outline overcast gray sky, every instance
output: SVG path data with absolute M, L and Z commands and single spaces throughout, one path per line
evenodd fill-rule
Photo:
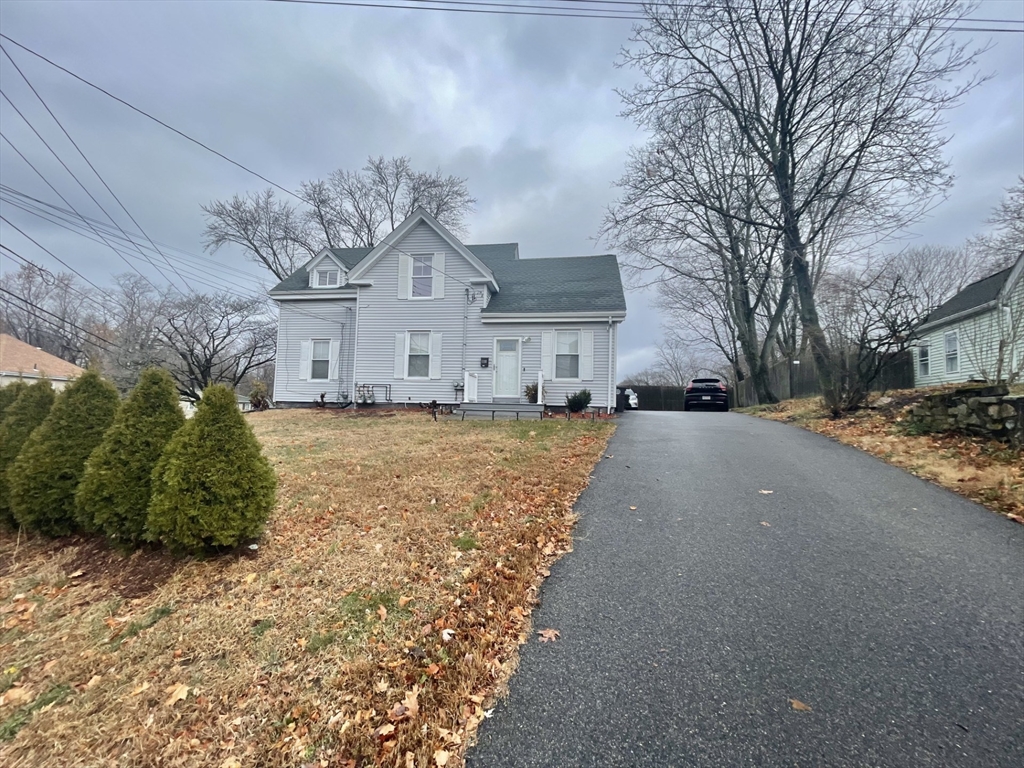
M 480 204 L 469 220 L 469 242 L 519 242 L 523 257 L 580 255 L 607 251 L 594 240 L 630 147 L 644 138 L 620 113 L 621 103 L 613 89 L 632 86 L 637 73 L 615 67 L 619 49 L 628 42 L 631 21 L 544 18 L 254 2 L 59 2 L 4 0 L 0 4 L 0 31 L 289 189 L 339 168 L 358 169 L 369 155 L 410 156 L 415 167 L 462 175 Z M 180 266 L 196 289 L 230 280 L 239 289 L 252 290 L 260 271 L 229 250 L 203 255 L 201 204 L 267 185 L 11 45 L 4 46 L 137 221 L 153 239 L 201 257 L 206 263 Z M 974 34 L 976 42 L 992 42 L 979 67 L 993 76 L 949 116 L 948 156 L 958 180 L 954 192 L 913 234 L 920 243 L 954 244 L 982 230 L 989 211 L 1024 169 L 1024 34 Z M 3 215 L 100 285 L 129 267 L 108 249 L 5 204 Z M 3 90 L 104 205 L 127 228 L 128 218 L 105 192 L 7 60 L 2 59 L 0 75 Z M 104 217 L 5 101 L 1 103 L 0 130 L 81 213 Z M 627 297 L 629 315 L 621 331 L 620 372 L 625 375 L 652 363 L 660 323 L 647 291 L 631 290 Z M 52 203 L 63 203 L 5 142 L 0 142 L 0 174 L 5 185 Z M 3 243 L 49 268 L 60 269 L 53 259 L 4 224 L 0 229 Z M 1024 19 L 1022 0 L 985 0 L 975 18 Z M 17 262 L 4 256 L 0 268 L 10 271 Z

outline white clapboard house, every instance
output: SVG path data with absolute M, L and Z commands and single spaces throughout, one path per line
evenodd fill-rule
M 541 404 L 564 406 L 566 395 L 586 388 L 592 395 L 592 406 L 612 410 L 615 402 L 617 331 L 627 312 L 618 264 L 615 255 L 564 258 L 520 259 L 518 243 L 465 245 L 423 209 L 418 209 L 374 248 L 327 248 L 269 292 L 280 308 L 274 396 L 277 406 L 309 405 L 315 401 L 337 404 L 486 403 L 526 403 L 526 385 L 538 384 Z

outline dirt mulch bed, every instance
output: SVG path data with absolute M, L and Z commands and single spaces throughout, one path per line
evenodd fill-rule
M 587 421 L 435 422 L 424 412 L 397 413 L 391 418 L 336 418 L 328 411 L 274 411 L 248 415 L 279 475 L 278 506 L 255 552 L 246 548 L 207 560 L 173 560 L 160 551 L 143 550 L 128 559 L 90 538 L 52 542 L 37 537 L 0 539 L 0 740 L 0 764 L 14 768 L 62 766 L 198 766 L 214 768 L 309 766 L 432 768 L 461 765 L 463 751 L 516 664 L 518 646 L 531 638 L 530 615 L 540 583 L 552 561 L 571 548 L 572 505 L 604 450 L 612 425 Z

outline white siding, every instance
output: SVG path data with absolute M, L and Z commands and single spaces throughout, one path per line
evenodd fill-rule
M 499 338 L 531 338 L 521 344 L 521 387 L 536 381 L 541 362 L 542 331 L 565 330 L 589 330 L 593 332 L 593 381 L 546 381 L 546 404 L 564 406 L 566 395 L 584 388 L 591 390 L 594 407 L 609 407 L 609 388 L 614 382 L 614 359 L 610 360 L 608 323 L 481 323 L 480 314 L 489 296 L 486 285 L 474 285 L 470 290 L 476 297 L 467 305 L 467 285 L 480 274 L 429 226 L 422 222 L 396 244 L 397 249 L 386 254 L 363 276 L 374 284 L 359 289 L 358 348 L 356 363 L 356 383 L 392 385 L 392 403 L 456 402 L 455 382 L 463 382 L 463 369 L 479 374 L 478 401 L 490 402 L 493 394 L 494 339 Z M 429 331 L 442 336 L 439 379 L 414 381 L 397 378 L 396 335 L 412 331 Z M 444 299 L 398 299 L 399 293 L 399 253 L 444 253 Z M 480 368 L 480 358 L 489 358 L 489 368 Z
M 280 313 L 275 374 L 274 401 L 278 403 L 311 403 L 325 392 L 327 402 L 346 402 L 351 396 L 353 364 L 355 317 L 355 299 L 336 299 L 280 301 Z M 331 381 L 303 380 L 302 345 L 313 339 L 331 340 Z
M 362 277 L 373 282 L 373 286 L 359 288 L 358 353 L 356 363 L 356 380 L 358 384 L 391 384 L 393 403 L 416 403 L 434 400 L 447 403 L 456 402 L 454 382 L 462 382 L 464 313 L 467 301 L 466 289 L 471 280 L 479 278 L 479 272 L 463 258 L 427 224 L 420 222 Z M 439 379 L 409 381 L 396 378 L 396 334 L 409 331 L 428 331 L 441 334 Z M 408 254 L 444 253 L 444 274 L 437 277 L 444 285 L 444 299 L 399 299 L 399 255 L 402 251 Z M 478 317 L 486 287 L 477 284 L 473 289 L 478 297 L 470 308 L 472 317 Z M 384 402 L 378 389 L 378 403 Z
M 922 377 L 919 362 L 920 352 L 916 348 L 914 353 L 915 371 L 915 384 L 920 387 L 992 378 L 996 376 L 1000 335 L 1015 342 L 1012 349 L 1008 351 L 1004 365 L 1003 376 L 1010 370 L 1020 370 L 1024 353 L 1024 280 L 1019 280 L 1010 300 L 1011 316 L 1007 316 L 1002 309 L 993 309 L 966 319 L 939 327 L 929 332 L 921 338 L 918 345 L 928 343 L 930 350 L 930 374 Z M 959 343 L 959 372 L 946 374 L 945 347 L 945 333 L 957 332 Z

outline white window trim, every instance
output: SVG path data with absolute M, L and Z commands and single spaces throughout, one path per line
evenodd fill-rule
M 404 379 L 414 381 L 430 381 L 430 369 L 432 361 L 431 356 L 431 345 L 432 333 L 428 330 L 408 330 L 405 335 L 405 374 Z M 409 364 L 411 341 L 411 335 L 416 333 L 427 334 L 427 347 L 428 369 L 426 376 L 420 376 L 412 377 L 409 373 Z
M 331 372 L 331 346 L 334 340 L 325 338 L 310 338 L 310 345 L 309 370 L 309 381 L 325 382 L 331 380 L 330 376 Z M 317 360 L 323 360 L 323 358 L 314 358 L 314 352 L 316 343 L 326 343 L 328 347 L 327 368 L 327 376 L 324 378 L 318 378 L 313 376 L 313 363 Z
M 434 267 L 435 253 L 410 253 L 409 276 L 409 299 L 415 301 L 434 300 Z M 425 276 L 420 276 L 420 279 L 426 279 L 430 281 L 430 294 L 425 296 L 413 296 L 416 277 L 415 272 L 416 258 L 423 259 L 430 258 L 430 272 Z
M 578 383 L 584 381 L 578 374 L 576 378 L 561 378 L 557 376 L 558 338 L 559 333 L 577 333 L 577 347 L 578 351 L 576 355 L 578 360 L 577 370 L 579 375 L 581 369 L 582 359 L 583 336 L 582 327 L 578 329 L 554 329 L 552 339 L 552 356 L 551 360 L 552 370 L 552 381 L 559 382 L 563 382 Z
M 317 267 L 313 272 L 313 288 L 322 290 L 326 289 L 337 288 L 342 285 L 342 270 L 338 267 L 335 266 L 331 267 Z M 320 275 L 324 273 L 328 274 L 335 271 L 337 277 L 336 281 L 332 283 L 320 284 Z
M 960 374 L 960 354 L 958 329 L 943 333 L 943 351 L 944 369 L 946 374 Z M 949 360 L 950 356 L 947 349 L 946 342 L 949 336 L 956 338 L 956 365 L 955 369 L 949 369 Z
M 930 343 L 918 344 L 918 377 L 926 377 L 930 376 Z M 922 352 L 924 353 L 924 357 L 922 359 Z

